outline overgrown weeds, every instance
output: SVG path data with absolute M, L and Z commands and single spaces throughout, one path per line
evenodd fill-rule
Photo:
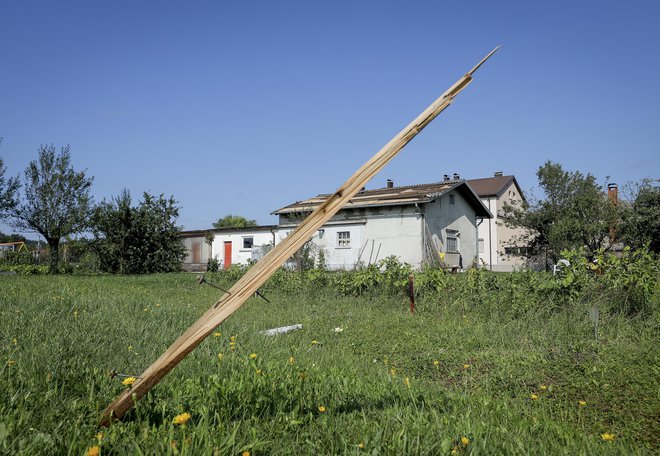
M 358 281 L 356 273 L 315 270 L 299 273 L 280 270 L 263 289 L 271 304 L 254 297 L 224 323 L 129 413 L 124 419 L 106 430 L 95 427 L 102 409 L 127 386 L 109 372 L 137 376 L 218 298 L 217 290 L 199 286 L 189 273 L 134 276 L 0 276 L 0 454 L 80 454 L 97 445 L 103 454 L 347 454 L 650 454 L 658 451 L 660 397 L 656 386 L 659 373 L 657 283 L 653 284 L 654 263 L 634 263 L 649 259 L 623 258 L 610 266 L 643 277 L 606 284 L 613 277 L 575 266 L 573 283 L 562 284 L 569 271 L 556 275 L 533 273 L 497 274 L 479 271 L 451 275 L 434 269 L 415 273 L 418 307 L 414 317 L 409 312 L 405 288 L 407 267 L 369 268 Z M 275 337 L 263 336 L 263 329 L 301 323 L 304 329 Z M 209 277 L 229 286 L 243 272 L 236 268 Z M 174 424 L 175 417 L 190 413 L 186 424 Z M 619 292 L 628 297 L 628 304 L 621 304 Z M 591 308 L 599 309 L 597 320 Z

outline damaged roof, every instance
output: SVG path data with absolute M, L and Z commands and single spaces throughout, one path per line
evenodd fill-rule
M 474 208 L 477 216 L 485 218 L 493 217 L 466 180 L 443 182 L 395 187 L 389 187 L 361 191 L 352 198 L 345 204 L 342 210 L 348 209 L 419 204 L 431 202 L 440 196 L 454 190 L 461 194 Z M 312 211 L 326 200 L 332 194 L 321 194 L 314 197 L 288 205 L 271 213 L 275 215 Z

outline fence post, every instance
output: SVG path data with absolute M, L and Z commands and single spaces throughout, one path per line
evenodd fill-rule
M 409 274 L 408 290 L 410 301 L 410 313 L 414 315 L 415 308 L 414 293 L 414 277 L 413 273 Z

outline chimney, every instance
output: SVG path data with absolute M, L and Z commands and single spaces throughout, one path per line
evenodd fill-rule
M 607 189 L 608 187 L 608 199 L 611 205 L 616 206 L 618 205 L 618 187 L 616 183 L 609 183 Z M 609 233 L 609 240 L 610 244 L 614 244 L 616 242 L 617 226 L 610 226 Z
M 503 176 L 503 172 L 501 171 L 495 171 L 494 173 L 494 177 L 499 178 Z
M 448 174 L 444 174 L 443 178 L 444 182 L 449 182 L 451 180 L 449 175 Z
M 386 183 L 386 187 L 388 188 L 392 188 L 394 187 L 394 183 L 393 180 L 389 179 L 387 179 Z
M 454 173 L 453 176 L 453 180 L 456 181 L 460 180 L 460 175 L 458 173 Z
M 609 184 L 608 185 L 608 198 L 611 204 L 613 205 L 617 205 L 618 203 L 618 187 L 616 183 L 611 183 Z
M 363 186 L 363 188 L 362 186 L 358 193 L 363 193 L 366 189 L 367 188 Z

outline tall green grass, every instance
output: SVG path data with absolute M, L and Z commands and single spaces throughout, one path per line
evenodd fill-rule
M 535 275 L 442 276 L 442 286 L 420 295 L 415 316 L 409 315 L 407 298 L 396 290 L 371 291 L 355 297 L 327 285 L 291 287 L 276 282 L 263 289 L 272 304 L 253 297 L 156 387 L 123 420 L 104 430 L 95 427 L 102 409 L 125 388 L 120 377 L 110 378 L 109 371 L 138 375 L 218 298 L 215 289 L 198 286 L 192 275 L 172 274 L 145 276 L 0 276 L 0 452 L 7 454 L 81 454 L 98 445 L 102 454 L 309 454 L 647 454 L 658 451 L 660 398 L 657 311 L 632 314 L 617 311 L 606 294 L 582 293 L 566 301 L 561 293 L 547 296 L 547 305 L 524 289 Z M 274 337 L 263 336 L 262 330 L 301 322 L 305 329 Z M 173 424 L 174 416 L 186 412 L 192 416 L 184 426 Z M 601 308 L 597 331 L 588 311 L 593 307 Z M 220 274 L 213 277 L 227 286 L 233 278 Z M 614 441 L 602 440 L 605 433 L 615 435 Z M 237 341 L 232 351 L 230 337 Z

